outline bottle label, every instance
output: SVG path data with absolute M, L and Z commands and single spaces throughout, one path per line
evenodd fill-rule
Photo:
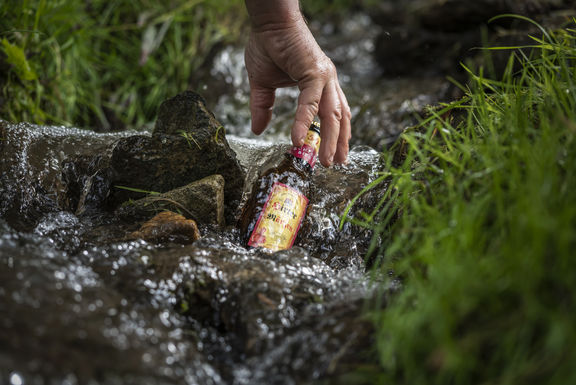
M 306 137 L 304 145 L 300 147 L 292 147 L 291 152 L 292 155 L 305 161 L 313 168 L 315 164 L 316 159 L 316 155 L 319 147 L 320 141 L 320 135 L 312 130 L 309 130 Z
M 276 182 L 273 186 L 248 242 L 248 245 L 252 247 L 263 247 L 273 251 L 289 249 L 293 244 L 306 211 L 308 200 L 301 192 L 282 183 Z

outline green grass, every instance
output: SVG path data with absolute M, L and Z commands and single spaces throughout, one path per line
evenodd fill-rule
M 196 89 L 199 85 L 193 82 L 195 71 L 201 66 L 211 49 L 218 43 L 237 39 L 245 25 L 246 13 L 242 2 L 231 0 L 179 0 L 168 2 L 145 0 L 119 0 L 69 1 L 24 0 L 0 2 L 0 117 L 8 120 L 41 123 L 54 123 L 106 129 L 138 128 L 154 120 L 157 108 L 163 100 L 189 88 Z
M 391 295 L 385 309 L 376 308 L 369 313 L 376 327 L 379 368 L 371 373 L 374 383 L 402 385 L 439 384 L 576 384 L 576 338 L 576 173 L 576 30 L 568 28 L 555 31 L 543 31 L 542 38 L 534 38 L 533 56 L 525 57 L 519 50 L 512 53 L 507 71 L 501 79 L 487 79 L 480 71 L 470 72 L 470 81 L 462 100 L 430 110 L 430 116 L 417 128 L 406 131 L 394 149 L 389 152 L 386 170 L 379 181 L 390 183 L 375 211 L 350 220 L 375 230 L 370 256 L 386 285 L 390 276 L 402 280 L 402 289 Z M 514 62 L 522 64 L 520 72 L 513 72 Z

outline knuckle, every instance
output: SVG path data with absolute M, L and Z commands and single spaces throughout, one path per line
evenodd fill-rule
M 309 100 L 301 101 L 298 104 L 298 109 L 303 109 L 308 113 L 314 113 L 318 111 L 319 105 L 319 100 L 311 99 L 307 99 Z
M 320 118 L 324 120 L 334 121 L 338 122 L 342 120 L 342 113 L 340 109 L 338 108 L 332 108 L 328 111 L 319 112 L 319 114 Z
M 317 60 L 310 66 L 308 71 L 312 77 L 318 77 L 324 79 L 329 79 L 336 71 L 335 66 L 330 59 L 326 58 L 325 60 Z
M 335 120 L 340 121 L 341 121 L 343 116 L 341 110 L 342 109 L 334 109 L 331 114 Z
M 343 118 L 349 120 L 350 120 L 352 116 L 350 107 L 348 105 L 344 105 L 346 106 L 343 106 Z
M 331 60 L 327 58 L 323 63 L 322 66 L 323 71 L 322 73 L 327 77 L 332 78 L 333 76 L 336 72 L 336 68 L 332 61 Z

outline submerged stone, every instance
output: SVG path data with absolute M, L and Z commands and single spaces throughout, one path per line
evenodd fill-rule
M 208 239 L 203 239 L 195 244 L 179 257 L 172 252 L 157 253 L 153 263 L 159 271 L 165 271 L 168 276 L 178 277 L 179 284 L 175 292 L 177 304 L 182 313 L 204 326 L 220 330 L 238 353 L 250 357 L 263 357 L 285 339 L 287 334 L 302 324 L 321 316 L 330 319 L 331 304 L 339 303 L 344 292 L 348 302 L 367 295 L 368 288 L 362 272 L 353 268 L 340 271 L 333 270 L 320 260 L 312 257 L 303 249 L 298 247 L 274 254 L 259 250 L 248 252 L 244 249 L 215 244 Z M 354 327 L 357 320 L 352 316 L 350 325 L 342 323 L 340 330 Z M 360 300 L 349 313 L 358 315 L 362 305 Z M 326 330 L 328 335 L 344 344 L 343 337 Z M 327 360 L 335 352 L 323 351 Z

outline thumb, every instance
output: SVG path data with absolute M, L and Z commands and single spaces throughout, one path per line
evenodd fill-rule
M 275 98 L 275 90 L 276 89 L 256 86 L 252 86 L 250 92 L 250 108 L 252 119 L 252 124 L 251 126 L 253 134 L 260 135 L 266 128 L 271 119 L 273 106 Z

